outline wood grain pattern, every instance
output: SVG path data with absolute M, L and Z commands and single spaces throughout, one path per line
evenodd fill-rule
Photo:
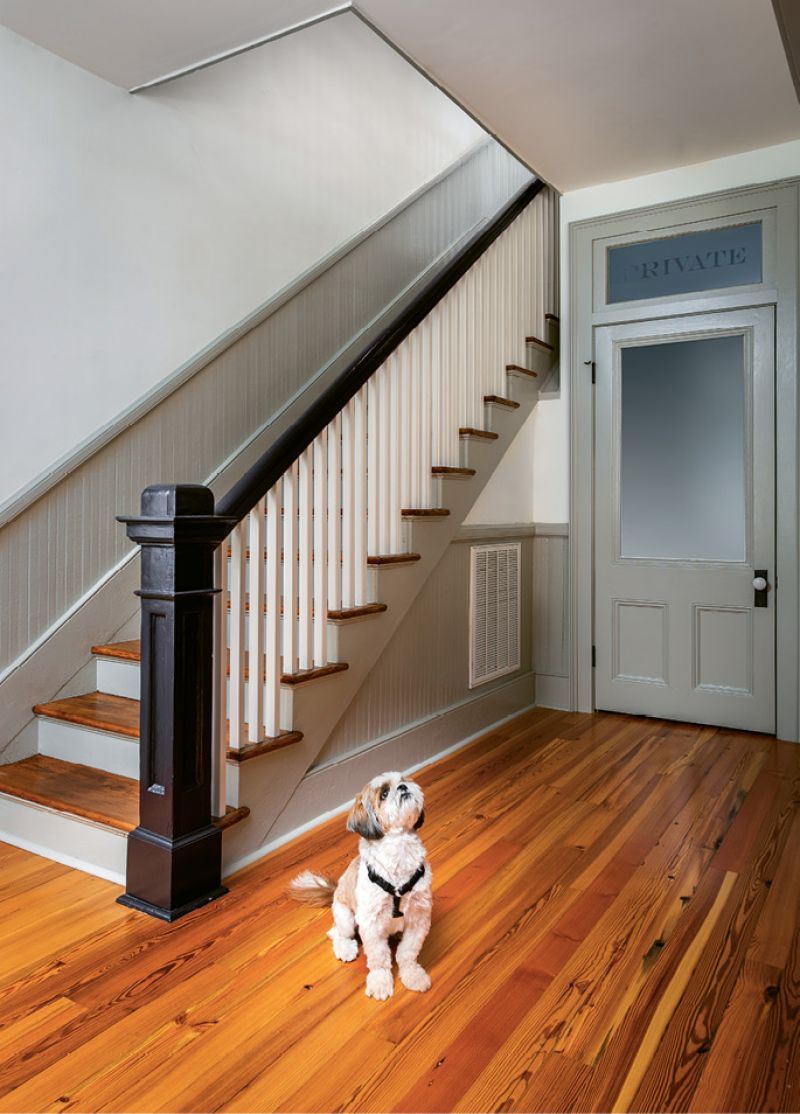
M 538 378 L 538 373 L 530 369 L 517 364 L 506 364 L 506 373 L 533 378 Z
M 493 394 L 484 396 L 484 403 L 499 405 L 509 409 L 518 409 L 521 403 Z
M 116 658 L 122 660 L 138 662 L 141 658 L 141 644 L 138 638 L 124 641 L 92 646 L 91 653 L 98 656 Z
M 421 957 L 434 981 L 426 996 L 398 986 L 390 1003 L 373 1003 L 363 995 L 364 962 L 337 964 L 326 937 L 330 912 L 298 906 L 285 898 L 285 883 L 304 866 L 336 875 L 355 847 L 340 815 L 228 880 L 229 894 L 173 925 L 154 922 L 112 903 L 118 888 L 0 844 L 0 1011 L 0 1110 L 462 1111 L 753 1110 L 797 1111 L 800 1078 L 800 749 L 757 735 L 607 714 L 585 716 L 534 708 L 417 775 L 426 792 L 426 843 L 434 870 L 435 920 Z
M 421 559 L 421 555 L 417 553 L 401 553 L 397 554 L 370 555 L 367 559 L 367 564 L 371 566 L 389 566 L 395 564 L 402 564 L 416 562 Z
M 0 792 L 123 831 L 128 832 L 137 826 L 139 817 L 139 781 L 81 765 L 39 755 L 27 759 L 0 767 Z M 247 808 L 234 809 L 229 806 L 225 816 L 212 819 L 216 827 L 225 828 L 246 818 L 251 810 Z
M 139 737 L 139 701 L 100 692 L 93 692 L 78 696 L 35 705 L 33 709 L 34 714 L 134 738 Z
M 461 427 L 459 430 L 459 435 L 462 439 L 471 437 L 480 439 L 491 440 L 498 440 L 499 434 L 495 432 L 469 427 Z

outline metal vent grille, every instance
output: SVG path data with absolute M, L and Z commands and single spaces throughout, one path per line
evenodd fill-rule
M 471 546 L 470 603 L 470 689 L 520 668 L 520 582 L 521 544 Z

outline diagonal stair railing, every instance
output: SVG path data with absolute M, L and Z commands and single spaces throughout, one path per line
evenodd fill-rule
M 195 485 L 158 485 L 143 492 L 141 516 L 124 519 L 130 539 L 142 545 L 141 734 L 140 824 L 129 836 L 125 904 L 170 920 L 226 892 L 221 883 L 221 830 L 210 818 L 226 814 L 226 770 L 229 765 L 294 743 L 290 689 L 298 682 L 348 668 L 338 660 L 330 623 L 386 610 L 371 594 L 370 569 L 405 553 L 407 521 L 448 515 L 441 496 L 443 478 L 470 475 L 461 455 L 465 439 L 498 436 L 483 428 L 487 404 L 516 406 L 508 397 L 510 380 L 531 381 L 526 341 L 544 335 L 546 312 L 555 308 L 556 197 L 536 179 L 525 185 L 378 337 L 371 342 L 215 506 L 211 490 Z

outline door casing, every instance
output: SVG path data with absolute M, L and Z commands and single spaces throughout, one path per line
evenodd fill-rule
M 569 384 L 570 480 L 570 534 L 569 563 L 570 707 L 587 713 L 595 708 L 592 660 L 594 600 L 593 596 L 594 474 L 592 365 L 594 361 L 594 329 L 601 325 L 759 306 L 775 306 L 776 489 L 775 605 L 776 609 L 776 733 L 781 740 L 800 741 L 800 651 L 798 643 L 800 620 L 800 532 L 798 528 L 798 320 L 797 291 L 799 179 L 767 185 L 740 189 L 573 223 L 569 227 L 569 319 L 562 321 L 562 356 Z M 603 296 L 605 246 L 755 220 L 764 221 L 764 269 L 761 284 L 608 306 Z

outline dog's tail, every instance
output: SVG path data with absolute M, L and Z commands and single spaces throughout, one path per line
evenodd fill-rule
M 337 883 L 331 878 L 308 871 L 304 871 L 291 881 L 287 889 L 288 895 L 295 900 L 305 904 L 317 906 L 331 906 L 333 898 Z

